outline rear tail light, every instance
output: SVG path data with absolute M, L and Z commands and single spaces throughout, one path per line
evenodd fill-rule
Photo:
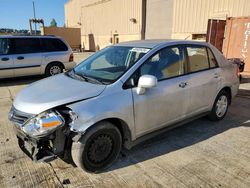
M 71 53 L 69 58 L 69 62 L 73 62 L 74 61 L 74 57 L 73 53 Z
M 240 69 L 238 65 L 237 64 L 236 72 L 236 76 L 239 77 L 240 77 Z

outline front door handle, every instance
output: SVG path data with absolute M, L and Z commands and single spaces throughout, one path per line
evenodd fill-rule
M 184 88 L 189 84 L 186 82 L 181 82 L 179 85 L 179 87 Z
M 18 56 L 17 59 L 19 60 L 23 60 L 25 58 L 22 56 Z

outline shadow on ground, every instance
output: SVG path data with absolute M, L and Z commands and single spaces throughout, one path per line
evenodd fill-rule
M 183 148 L 188 147 L 203 141 L 220 134 L 231 129 L 236 128 L 242 126 L 246 127 L 250 127 L 249 117 L 241 115 L 240 111 L 235 107 L 232 106 L 225 119 L 219 122 L 212 122 L 205 118 L 205 117 L 194 121 L 184 125 L 180 127 L 167 132 L 163 133 L 156 137 L 138 145 L 132 149 L 128 151 L 126 150 L 121 153 L 123 153 L 119 158 L 118 162 L 115 163 L 111 168 L 105 171 L 111 171 L 122 168 L 142 162 L 163 155 L 170 153 Z

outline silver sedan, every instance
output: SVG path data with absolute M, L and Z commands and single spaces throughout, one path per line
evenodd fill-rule
M 72 70 L 62 74 L 36 82 L 20 92 L 16 98 L 8 118 L 14 122 L 20 147 L 33 161 L 49 161 L 58 156 L 61 157 L 70 152 L 75 163 L 79 167 L 88 171 L 95 172 L 101 171 L 111 165 L 118 155 L 122 147 L 130 148 L 139 142 L 149 138 L 164 130 L 178 126 L 201 116 L 205 116 L 214 121 L 223 119 L 227 112 L 228 107 L 238 91 L 239 81 L 237 67 L 227 61 L 223 55 L 214 47 L 207 43 L 188 41 L 164 40 L 147 40 L 122 43 L 105 48 L 78 65 Z

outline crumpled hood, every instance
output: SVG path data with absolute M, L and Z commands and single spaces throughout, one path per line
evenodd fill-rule
M 94 97 L 102 93 L 106 86 L 104 85 L 94 84 L 86 82 L 73 79 L 69 77 L 64 74 L 59 75 L 55 76 L 41 80 L 30 85 L 22 90 L 17 96 L 13 104 L 16 109 L 23 112 L 33 114 L 38 114 L 44 111 L 52 108 L 58 106 L 76 101 Z

